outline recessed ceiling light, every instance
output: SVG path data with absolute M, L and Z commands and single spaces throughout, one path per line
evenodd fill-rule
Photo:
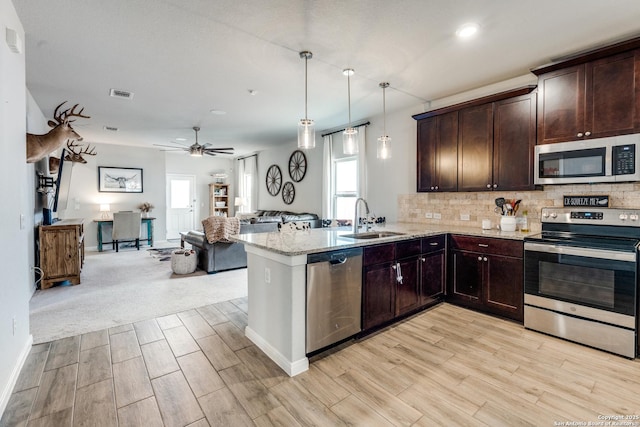
M 210 109 L 210 113 L 216 115 L 225 115 L 226 113 L 226 111 L 216 109 L 212 109 L 211 111 Z
M 466 23 L 458 28 L 456 31 L 456 35 L 460 38 L 469 38 L 473 36 L 477 33 L 479 29 L 479 25 L 475 23 Z

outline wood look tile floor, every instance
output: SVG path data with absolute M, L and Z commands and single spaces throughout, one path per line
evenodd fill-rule
M 239 299 L 123 326 L 33 346 L 1 421 L 0 426 L 329 426 L 348 425 L 379 426 L 552 426 L 570 422 L 597 423 L 604 416 L 640 416 L 640 363 L 526 330 L 520 325 L 447 304 L 437 306 L 378 333 L 313 359 L 309 371 L 290 379 L 242 334 L 246 321 L 247 299 Z M 640 425 L 640 419 L 631 420 L 629 425 Z

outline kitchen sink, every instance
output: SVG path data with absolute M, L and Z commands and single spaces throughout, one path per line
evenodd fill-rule
M 405 233 L 394 232 L 386 231 L 369 231 L 371 232 L 366 232 L 351 234 L 347 234 L 339 236 L 340 237 L 350 238 L 355 239 L 371 239 L 387 237 L 394 236 L 404 235 Z

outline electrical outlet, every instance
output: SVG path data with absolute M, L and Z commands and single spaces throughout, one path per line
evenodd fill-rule
M 470 219 L 470 214 L 460 214 L 460 220 L 465 221 L 469 221 Z
M 434 218 L 433 217 L 433 213 L 429 212 L 425 213 L 425 218 L 430 219 Z
M 271 275 L 270 268 L 266 267 L 265 266 L 264 277 L 265 283 L 270 283 L 271 279 Z
M 440 213 L 434 213 L 433 216 L 434 219 L 441 219 L 441 217 L 442 217 Z

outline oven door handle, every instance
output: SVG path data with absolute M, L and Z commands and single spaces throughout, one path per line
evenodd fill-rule
M 636 252 L 621 252 L 608 250 L 587 248 L 581 248 L 569 246 L 565 246 L 539 243 L 525 242 L 524 247 L 524 251 L 529 251 L 578 256 L 632 262 L 636 262 Z

